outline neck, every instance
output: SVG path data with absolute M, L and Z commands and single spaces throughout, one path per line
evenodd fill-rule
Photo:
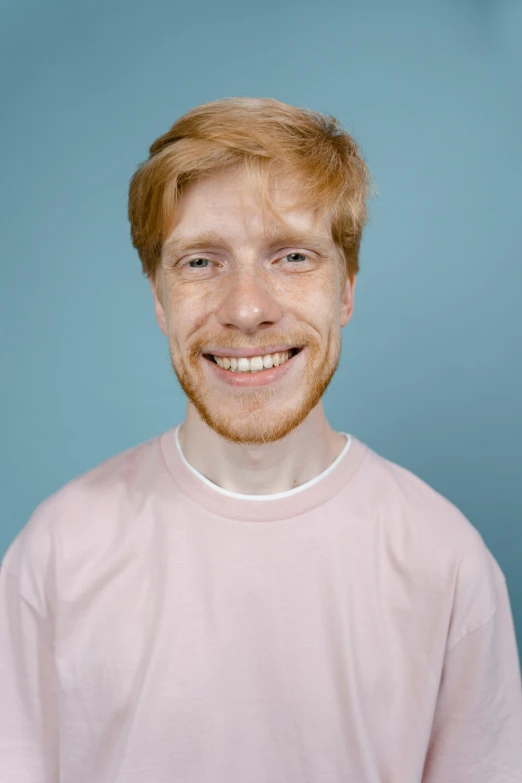
M 181 448 L 186 460 L 199 472 L 219 487 L 242 494 L 271 494 L 288 491 L 312 479 L 328 468 L 345 446 L 346 438 L 331 428 L 325 416 L 321 401 L 300 425 L 284 438 L 274 443 L 252 446 L 232 443 L 221 437 L 201 419 L 192 405 L 188 402 L 186 418 L 178 433 Z

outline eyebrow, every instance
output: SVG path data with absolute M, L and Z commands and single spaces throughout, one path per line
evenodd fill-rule
M 268 230 L 264 232 L 264 239 L 268 249 L 273 250 L 277 247 L 309 247 L 322 257 L 328 257 L 333 252 L 333 239 L 330 243 L 324 235 L 308 231 L 297 231 L 285 229 L 286 230 Z M 190 251 L 195 251 L 215 247 L 231 250 L 231 244 L 214 230 L 209 230 L 195 236 L 183 238 L 174 236 L 164 244 L 164 252 L 171 257 L 179 256 Z

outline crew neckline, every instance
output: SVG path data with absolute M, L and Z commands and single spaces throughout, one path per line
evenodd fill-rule
M 178 436 L 181 423 L 160 436 L 160 448 L 168 471 L 178 488 L 191 498 L 194 503 L 219 516 L 251 522 L 275 521 L 296 516 L 311 510 L 330 499 L 350 482 L 363 460 L 368 450 L 365 444 L 346 432 L 339 432 L 346 437 L 346 443 L 338 456 L 324 471 L 298 487 L 280 493 L 256 495 L 238 493 L 219 487 L 194 468 L 187 460 L 182 451 Z

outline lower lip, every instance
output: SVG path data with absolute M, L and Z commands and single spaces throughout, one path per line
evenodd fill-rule
M 204 361 L 209 364 L 219 379 L 230 385 L 244 388 L 264 386 L 274 382 L 283 377 L 292 367 L 305 349 L 301 349 L 298 354 L 294 355 L 280 366 L 252 373 L 250 372 L 233 372 L 222 368 L 213 361 L 203 357 Z

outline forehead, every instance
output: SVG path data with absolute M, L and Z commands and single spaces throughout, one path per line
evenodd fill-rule
M 221 171 L 189 185 L 177 203 L 174 217 L 165 241 L 184 238 L 207 231 L 218 231 L 222 234 L 239 241 L 272 240 L 278 232 L 311 233 L 328 241 L 332 241 L 330 216 L 319 216 L 313 208 L 296 204 L 301 198 L 299 179 L 295 175 L 272 177 L 269 182 L 268 189 L 272 211 L 267 208 L 248 172 L 240 167 Z

